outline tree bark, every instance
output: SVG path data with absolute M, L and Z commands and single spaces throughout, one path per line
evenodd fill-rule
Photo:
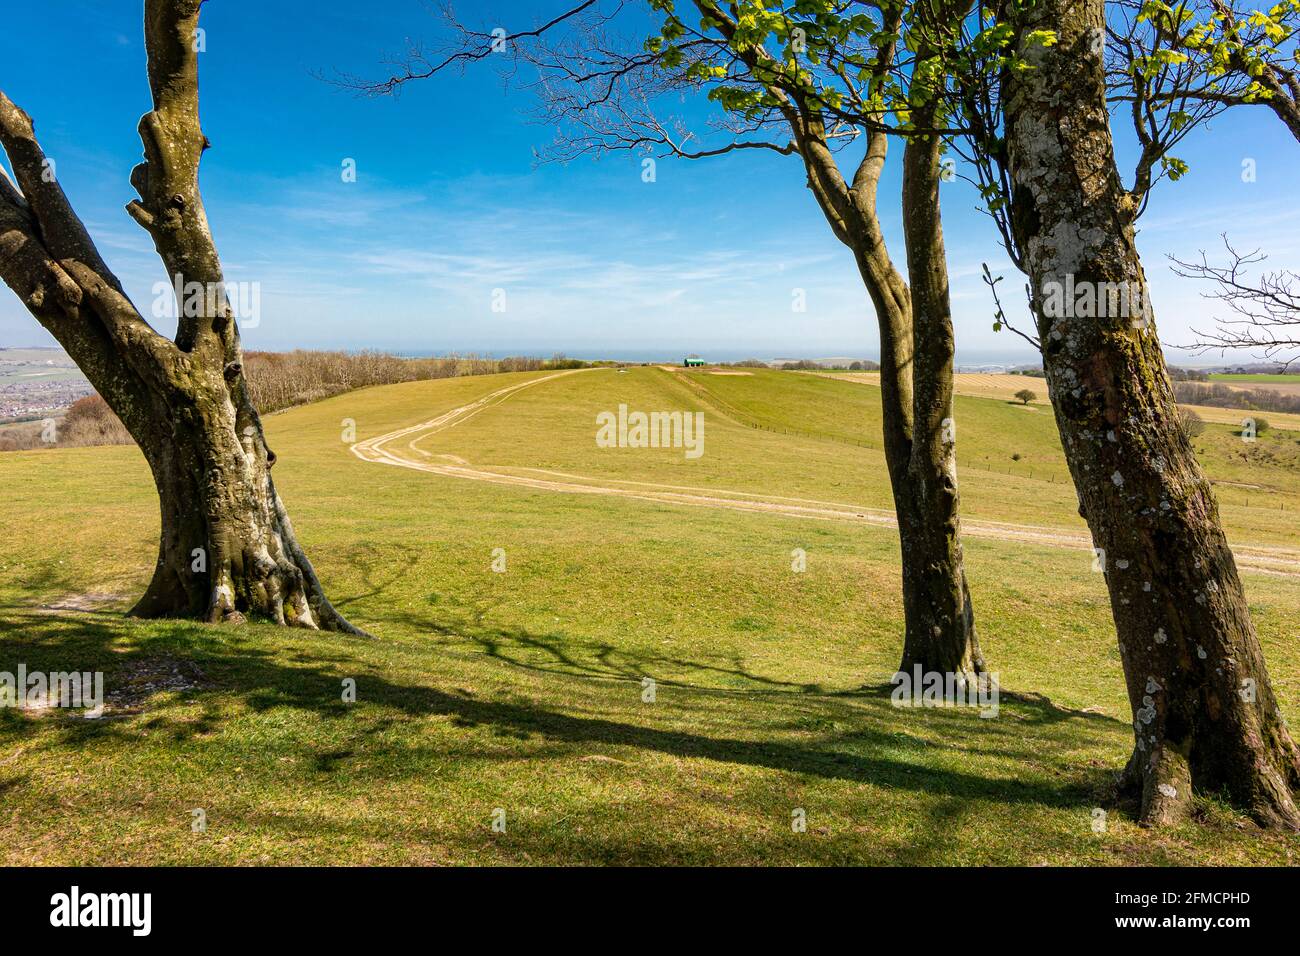
M 1272 94 L 1265 102 L 1296 140 L 1300 143 L 1300 104 L 1297 100 L 1297 81 L 1294 71 L 1287 71 L 1280 76 L 1280 71 L 1271 67 L 1265 69 L 1259 78 L 1260 83 Z
M 1135 745 L 1121 785 L 1140 800 L 1140 819 L 1147 824 L 1167 824 L 1187 815 L 1193 792 L 1222 795 L 1266 825 L 1300 828 L 1295 792 L 1300 783 L 1300 757 L 1278 709 L 1231 551 L 1223 533 L 1214 496 L 1183 431 L 1149 307 L 1145 277 L 1134 241 L 1135 204 L 1119 182 L 1109 127 L 1102 64 L 1103 0 L 1044 0 L 1008 16 L 1031 70 L 1007 72 L 1002 81 L 1012 188 L 1012 230 L 1029 274 L 1049 393 L 1081 506 L 1104 566 L 1134 723 Z M 1098 318 L 1066 299 L 1061 310 L 1052 305 L 1053 289 L 1073 288 L 1100 294 L 1107 283 L 1132 283 L 1146 309 L 1145 321 L 1114 307 Z M 1034 29 L 1052 30 L 1058 37 L 1053 47 L 1029 46 L 1023 36 Z
M 907 137 L 903 160 L 902 209 L 910 287 L 912 399 L 912 439 L 906 457 L 906 483 L 910 493 L 909 526 L 899 535 L 903 553 L 912 557 L 904 562 L 904 601 L 912 604 L 900 671 L 908 672 L 918 663 L 925 670 L 966 675 L 986 672 L 975 630 L 973 608 L 965 576 L 960 527 L 953 386 L 955 346 L 940 203 L 941 143 L 939 136 L 914 135 Z M 944 125 L 937 92 L 916 76 L 912 79 L 913 123 L 921 129 Z M 937 24 L 918 17 L 913 28 L 918 62 L 936 56 L 929 39 Z M 970 5 L 959 0 L 932 9 L 939 26 L 959 18 Z
M 131 613 L 148 617 L 185 616 L 214 621 L 239 621 L 250 615 L 289 625 L 360 633 L 330 605 L 297 538 L 269 474 L 274 461 L 244 382 L 238 330 L 198 189 L 199 158 L 208 145 L 199 125 L 197 63 L 194 40 L 202 0 L 146 0 L 145 32 L 154 109 L 139 122 L 147 159 L 130 176 L 141 197 L 127 209 L 150 234 L 173 282 L 203 291 L 191 301 L 178 302 L 177 340 L 171 342 L 152 329 L 130 302 L 52 176 L 28 116 L 0 92 L 0 137 L 18 184 L 0 175 L 0 275 L 65 349 L 131 432 L 151 468 L 160 499 L 161 529 L 158 559 L 151 583 Z
M 249 402 L 238 370 L 207 370 L 191 364 L 189 379 L 181 382 L 173 402 L 157 401 L 167 409 L 164 418 L 153 417 L 140 444 L 152 471 L 159 496 L 161 516 L 159 555 L 151 583 L 131 613 L 143 617 L 198 617 L 216 623 L 254 616 L 285 625 L 360 633 L 333 609 L 296 537 L 270 473 L 276 458 L 267 446 L 255 410 Z

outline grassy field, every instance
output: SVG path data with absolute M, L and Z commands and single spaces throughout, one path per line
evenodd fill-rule
M 1300 396 L 1300 374 L 1292 373 L 1290 374 L 1211 374 L 1210 378 L 1212 382 L 1227 385 L 1236 389 L 1253 391 L 1266 390 L 1290 397 Z M 1300 417 L 1296 415 L 1288 415 L 1288 427 L 1292 427 Z
M 1211 373 L 1209 377 L 1211 381 L 1220 381 L 1228 383 L 1243 383 L 1291 386 L 1300 387 L 1300 373 L 1272 374 Z
M 1014 396 L 1017 391 L 1028 389 L 1037 395 L 1030 405 L 1050 406 L 1045 379 L 1028 376 L 994 373 L 959 373 L 954 376 L 956 394 L 970 397 L 989 398 L 1018 403 Z M 1242 410 L 1196 405 L 1186 405 L 1208 422 L 1227 425 L 1240 425 L 1243 418 L 1251 413 Z M 1274 426 L 1300 432 L 1300 415 L 1272 411 L 1260 413 Z M 841 379 L 879 386 L 879 372 L 841 373 L 826 373 L 813 372 L 805 374 L 820 375 L 834 375 Z M 1300 387 L 1286 382 L 1274 381 L 1275 389 L 1290 395 Z M 1284 379 L 1288 376 L 1263 376 L 1271 380 Z M 1239 382 L 1244 388 L 1248 383 Z M 1219 376 L 1211 376 L 1217 381 Z
M 1153 835 L 1113 807 L 1103 834 L 1090 827 L 1133 738 L 1104 587 L 1086 549 L 984 537 L 966 543 L 983 649 L 1005 690 L 996 719 L 961 708 L 895 709 L 883 687 L 902 646 L 896 536 L 889 527 L 455 477 L 360 460 L 343 437 L 345 418 L 364 440 L 423 422 L 540 374 L 526 373 L 373 387 L 267 418 L 278 483 L 302 540 L 337 604 L 376 636 L 366 640 L 275 629 L 129 621 L 120 613 L 142 589 L 154 559 L 158 507 L 145 464 L 132 447 L 48 450 L 0 455 L 5 494 L 0 501 L 0 670 L 105 670 L 111 703 L 102 720 L 0 709 L 0 862 L 15 864 L 128 863 L 477 863 L 1282 864 L 1294 861 L 1300 839 L 1262 832 L 1209 799 L 1199 803 L 1197 822 Z M 858 382 L 780 372 L 728 375 L 651 369 L 584 371 L 538 383 L 392 448 L 414 464 L 450 463 L 512 480 L 558 480 L 604 488 L 692 488 L 700 495 L 804 499 L 887 510 L 890 496 L 879 446 L 879 390 Z M 963 395 L 956 410 L 967 518 L 1082 532 L 1049 409 Z M 1225 426 L 1211 425 L 1196 445 L 1216 481 L 1232 544 L 1300 548 L 1300 434 L 1276 428 L 1248 448 Z M 1300 717 L 1300 576 L 1245 572 L 1248 593 L 1284 712 Z M 624 403 L 634 409 L 703 411 L 706 450 L 595 448 L 595 415 Z M 206 811 L 207 832 L 191 832 L 192 810 Z M 791 571 L 794 548 L 807 551 L 807 571 Z M 808 832 L 792 832 L 792 812 L 805 811 Z M 341 700 L 345 679 L 356 680 L 357 702 Z M 505 811 L 506 832 L 492 830 L 496 809 Z

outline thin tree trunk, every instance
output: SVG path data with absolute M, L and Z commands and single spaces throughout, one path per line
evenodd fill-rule
M 909 671 L 916 664 L 939 673 L 978 674 L 986 671 L 975 631 L 973 610 L 966 580 L 960 526 L 953 399 L 954 338 L 939 199 L 940 141 L 938 137 L 910 136 L 904 151 L 902 201 L 913 324 L 913 433 L 906 471 L 915 525 L 901 536 L 904 553 L 913 556 L 904 566 L 904 595 L 917 609 L 910 617 L 900 671 Z M 933 109 L 925 105 L 914 113 L 919 126 L 933 126 L 936 118 Z
M 910 674 L 917 665 L 926 673 L 974 675 L 985 671 L 964 571 L 958 521 L 954 448 L 951 441 L 953 340 L 947 305 L 946 262 L 940 229 L 937 191 L 926 205 L 929 226 L 922 228 L 919 217 L 908 239 L 909 269 L 924 268 L 925 323 L 914 324 L 916 296 L 891 261 L 876 214 L 876 192 L 886 156 L 888 137 L 878 132 L 869 137 L 867 153 L 842 204 L 834 203 L 836 179 L 828 149 L 809 150 L 810 181 L 838 237 L 853 250 L 859 271 L 875 309 L 880 338 L 883 445 L 899 529 L 905 635 L 899 670 Z M 914 244 L 920 250 L 914 266 L 911 260 Z
M 767 88 L 788 124 L 808 176 L 807 183 L 835 236 L 853 252 L 858 269 L 875 309 L 881 344 L 881 385 L 884 450 L 899 527 L 905 620 L 905 648 L 900 667 L 909 671 L 917 663 L 927 672 L 962 674 L 983 670 L 961 558 L 958 524 L 949 520 L 957 505 L 952 459 L 941 451 L 943 423 L 934 419 L 934 397 L 952 386 L 918 382 L 918 375 L 951 375 L 951 333 L 944 361 L 942 331 L 923 331 L 920 343 L 930 358 L 919 374 L 912 361 L 918 347 L 908 286 L 890 259 L 876 210 L 878 189 L 888 150 L 888 135 L 880 129 L 864 129 L 865 154 L 848 183 L 833 153 L 821 110 L 773 85 Z M 880 90 L 892 80 L 897 39 L 903 28 L 904 5 L 881 7 L 882 27 L 870 76 L 863 87 Z M 717 3 L 695 0 L 695 7 L 733 40 L 737 29 Z M 753 70 L 771 62 L 771 55 L 761 45 L 739 46 L 737 55 Z M 914 454 L 915 386 L 924 397 L 919 450 Z M 938 228 L 937 196 L 933 224 Z M 942 263 L 942 241 L 936 249 Z
M 1012 194 L 1012 228 L 1030 276 L 1049 392 L 1081 507 L 1102 557 L 1134 721 L 1135 746 L 1122 782 L 1140 801 L 1140 820 L 1152 824 L 1170 823 L 1187 814 L 1193 792 L 1224 796 L 1265 824 L 1300 827 L 1295 791 L 1300 784 L 1300 758 L 1279 712 L 1231 551 L 1222 532 L 1215 497 L 1178 422 L 1177 411 L 1154 323 L 1113 308 L 1100 318 L 1066 300 L 1060 310 L 1051 305 L 1053 292 L 1067 285 L 1105 295 L 1103 283 L 1132 283 L 1145 305 L 1147 289 L 1133 234 L 1134 204 L 1120 184 L 1110 136 L 1101 55 L 1104 8 L 1103 0 L 1042 0 L 1013 19 L 1021 36 L 1033 29 L 1055 30 L 1057 45 L 1026 53 L 1034 68 L 1003 77 Z
M 904 645 L 898 670 L 910 674 L 916 665 L 925 673 L 979 674 L 986 669 L 974 627 L 974 617 L 965 578 L 956 509 L 958 505 L 952 446 L 944 443 L 945 419 L 951 420 L 951 408 L 935 421 L 931 397 L 946 386 L 927 380 L 932 368 L 919 377 L 915 372 L 917 339 L 929 335 L 913 328 L 912 294 L 891 263 L 884 269 L 880 255 L 858 254 L 859 266 L 876 310 L 880 336 L 883 445 L 899 531 L 904 617 Z M 949 337 L 947 391 L 951 390 L 952 351 Z M 926 413 L 917 419 L 918 396 L 925 396 Z M 935 344 L 927 340 L 924 347 L 934 357 Z M 873 244 L 862 242 L 861 248 L 871 249 Z

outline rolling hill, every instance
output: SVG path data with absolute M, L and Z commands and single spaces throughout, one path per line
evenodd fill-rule
M 756 863 L 1288 863 L 1300 847 L 1295 836 L 1261 833 L 1210 799 L 1198 804 L 1198 822 L 1151 835 L 1118 813 L 1099 835 L 1090 820 L 1131 746 L 1130 719 L 1104 585 L 1092 565 L 1049 410 L 963 395 L 957 410 L 968 563 L 983 648 L 1004 689 L 997 720 L 961 708 L 897 709 L 882 690 L 901 648 L 897 550 L 879 441 L 878 390 L 843 378 L 758 370 L 748 376 L 645 369 L 495 375 L 368 388 L 266 418 L 278 486 L 331 597 L 375 638 L 127 619 L 120 613 L 144 585 L 154 558 L 158 510 L 146 466 L 133 447 L 68 449 L 5 454 L 0 549 L 0 667 L 104 669 L 111 705 L 101 721 L 0 709 L 0 825 L 5 863 Z M 1300 716 L 1300 530 L 1296 433 L 1275 429 L 1248 450 L 1227 426 L 1211 425 L 1196 445 L 1215 480 L 1283 710 Z M 678 448 L 597 448 L 597 415 L 620 408 L 704 413 L 704 454 L 691 460 Z M 208 832 L 191 832 L 191 809 L 207 811 Z M 356 681 L 356 704 L 341 700 L 344 680 Z M 806 811 L 808 832 L 792 831 L 794 810 Z M 490 829 L 498 807 L 509 820 L 504 834 Z M 806 571 L 792 570 L 795 548 L 806 552 Z

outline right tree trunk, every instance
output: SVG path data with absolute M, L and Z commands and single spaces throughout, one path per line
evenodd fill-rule
M 1225 797 L 1266 824 L 1300 827 L 1295 792 L 1300 783 L 1300 760 L 1275 699 L 1231 551 L 1221 528 L 1215 497 L 1178 422 L 1177 409 L 1148 305 L 1145 278 L 1133 239 L 1134 204 L 1120 184 L 1110 135 L 1102 65 L 1103 0 L 1042 0 L 1009 18 L 1021 37 L 1033 29 L 1055 31 L 1055 46 L 1027 48 L 1032 68 L 1004 75 L 1003 97 L 1013 191 L 1011 209 L 1014 235 L 1029 272 L 1047 382 L 1069 466 L 1105 572 L 1134 721 L 1135 747 L 1122 781 L 1140 801 L 1140 819 L 1155 825 L 1185 816 L 1193 791 Z M 1071 287 L 1109 305 L 1103 317 L 1059 294 Z M 1119 308 L 1113 282 L 1136 289 L 1140 313 Z

